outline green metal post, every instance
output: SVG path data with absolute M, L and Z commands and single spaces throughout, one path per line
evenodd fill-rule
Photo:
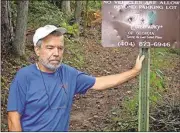
M 148 48 L 141 48 L 140 50 L 140 54 L 143 55 L 145 55 L 145 58 L 142 64 L 142 70 L 140 74 L 139 89 L 139 110 L 138 127 L 138 131 L 143 132 L 149 131 L 149 89 L 150 73 L 150 49 Z

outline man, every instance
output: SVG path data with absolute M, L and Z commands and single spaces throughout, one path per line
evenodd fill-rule
M 33 40 L 35 52 L 39 59 L 37 63 L 30 65 L 19 70 L 16 75 L 11 85 L 8 100 L 8 105 L 7 109 L 8 113 L 8 123 L 9 131 L 68 131 L 69 121 L 71 108 L 74 95 L 78 93 L 85 94 L 88 89 L 103 90 L 117 86 L 130 79 L 138 75 L 141 69 L 142 63 L 144 56 L 137 58 L 134 68 L 126 72 L 120 74 L 98 77 L 93 77 L 81 72 L 74 68 L 69 66 L 62 63 L 61 64 L 64 50 L 64 38 L 63 34 L 67 31 L 62 28 L 58 28 L 52 25 L 47 25 L 36 30 Z

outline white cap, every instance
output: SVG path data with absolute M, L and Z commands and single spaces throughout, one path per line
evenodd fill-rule
M 41 39 L 47 36 L 54 31 L 58 31 L 62 33 L 62 35 L 68 31 L 66 29 L 61 27 L 59 28 L 55 27 L 57 26 L 51 25 L 46 25 L 46 26 L 38 28 L 35 32 L 35 33 L 33 37 L 33 42 L 35 47 L 37 43 L 40 39 Z

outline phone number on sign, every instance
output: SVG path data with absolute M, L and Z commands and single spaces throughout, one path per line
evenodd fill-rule
M 137 46 L 142 47 L 170 47 L 170 42 L 165 43 L 164 41 L 164 43 L 158 42 L 154 42 L 154 43 L 143 41 L 145 42 L 139 42 L 139 45 Z M 122 42 L 118 42 L 118 46 L 120 47 L 121 46 L 128 46 L 135 47 L 135 45 L 136 47 L 135 42 L 128 42 L 120 41 Z

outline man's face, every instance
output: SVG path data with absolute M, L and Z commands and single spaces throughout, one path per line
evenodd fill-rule
M 39 57 L 39 61 L 43 66 L 51 71 L 53 71 L 57 69 L 61 64 L 64 50 L 64 36 L 54 36 L 50 35 L 46 37 L 42 40 L 42 42 L 41 47 L 36 47 L 35 50 L 36 53 Z

